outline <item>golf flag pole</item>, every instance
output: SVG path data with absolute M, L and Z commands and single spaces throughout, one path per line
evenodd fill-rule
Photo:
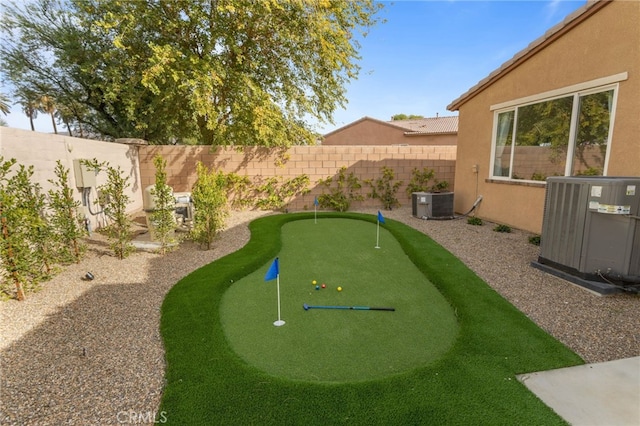
M 317 207 L 319 204 L 317 197 L 317 195 L 314 199 L 314 223 L 318 224 L 317 223 Z
M 265 281 L 270 281 L 276 278 L 277 284 L 277 301 L 278 319 L 274 322 L 274 326 L 281 326 L 285 324 L 285 321 L 281 320 L 280 294 L 279 283 L 279 259 L 276 257 L 270 267 L 265 276 Z
M 380 223 L 384 224 L 385 222 L 384 218 L 380 211 L 378 211 L 377 224 L 377 231 L 376 244 L 375 248 L 377 249 L 381 248 L 379 246 L 379 233 Z

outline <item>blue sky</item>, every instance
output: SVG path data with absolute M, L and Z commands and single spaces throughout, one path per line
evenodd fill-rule
M 385 1 L 379 16 L 387 21 L 372 28 L 366 38 L 360 40 L 361 70 L 359 78 L 347 86 L 347 108 L 337 110 L 334 115 L 334 124 L 319 125 L 316 129 L 322 135 L 366 116 L 387 121 L 392 115 L 401 113 L 422 115 L 426 117 L 456 115 L 445 109 L 447 105 L 556 24 L 560 22 L 569 14 L 585 4 L 586 0 L 486 1 L 443 1 L 405 0 L 401 1 Z M 30 129 L 28 120 L 17 106 L 4 118 L 11 127 Z M 36 122 L 36 131 L 53 132 L 50 118 L 40 115 Z

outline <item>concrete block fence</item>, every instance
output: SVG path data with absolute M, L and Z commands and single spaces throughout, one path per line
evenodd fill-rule
M 76 182 L 73 170 L 73 161 L 79 159 L 95 159 L 120 168 L 129 179 L 130 186 L 127 194 L 131 200 L 127 210 L 132 213 L 142 210 L 144 188 L 154 184 L 155 176 L 153 157 L 158 154 L 167 160 L 168 182 L 176 192 L 190 191 L 196 179 L 196 162 L 201 161 L 206 165 L 227 173 L 232 172 L 259 182 L 275 176 L 288 180 L 306 173 L 310 180 L 310 193 L 290 200 L 287 209 L 294 211 L 312 209 L 314 197 L 323 193 L 323 187 L 318 185 L 318 181 L 337 174 L 342 167 L 347 167 L 347 173 L 353 172 L 360 180 L 375 179 L 381 176 L 382 167 L 386 166 L 393 169 L 396 175 L 396 180 L 405 182 L 398 192 L 398 198 L 404 206 L 411 202 L 404 191 L 414 169 L 433 168 L 439 181 L 449 181 L 450 189 L 454 190 L 454 175 L 456 160 L 456 146 L 295 146 L 285 150 L 250 147 L 241 149 L 228 147 L 212 149 L 208 146 L 152 146 L 138 140 L 121 140 L 109 142 L 36 132 L 19 129 L 0 127 L 0 155 L 6 160 L 14 157 L 19 164 L 34 167 L 33 180 L 41 185 L 45 192 L 52 187 L 50 180 L 55 178 L 54 171 L 57 159 L 70 171 L 70 183 L 73 188 Z M 88 206 L 84 205 L 83 209 L 95 228 L 101 225 L 105 218 L 90 213 Z M 354 203 L 352 207 L 381 207 L 379 200 L 368 199 L 360 203 Z M 106 173 L 100 173 L 95 180 L 98 187 L 106 182 Z M 73 197 L 82 202 L 82 190 L 77 187 Z M 91 190 L 91 203 L 97 198 L 96 187 Z M 367 188 L 363 188 L 362 194 L 369 192 Z
M 190 191 L 196 180 L 196 165 L 199 160 L 208 167 L 228 173 L 233 172 L 239 175 L 248 177 L 254 182 L 277 176 L 285 180 L 304 174 L 310 178 L 310 193 L 290 200 L 287 209 L 294 211 L 312 209 L 314 198 L 323 193 L 323 186 L 318 186 L 318 181 L 337 174 L 342 167 L 346 167 L 347 174 L 352 172 L 360 180 L 380 178 L 383 166 L 394 169 L 396 181 L 404 181 L 398 192 L 398 198 L 403 205 L 411 204 L 411 199 L 405 194 L 406 184 L 410 181 L 414 167 L 420 170 L 424 168 L 434 169 L 438 181 L 448 181 L 450 190 L 454 189 L 456 154 L 456 146 L 294 146 L 287 150 L 274 150 L 252 147 L 244 148 L 220 147 L 213 149 L 207 146 L 139 146 L 140 176 L 143 188 L 154 183 L 155 173 L 153 158 L 160 154 L 167 162 L 168 183 L 177 192 Z M 354 203 L 352 207 L 376 207 L 381 205 L 379 200 L 366 199 L 364 202 Z M 361 192 L 366 195 L 369 191 L 365 186 Z
M 74 198 L 82 204 L 81 209 L 90 222 L 93 229 L 105 223 L 106 219 L 103 214 L 91 214 L 97 210 L 95 206 L 91 209 L 83 201 L 82 190 L 77 188 L 74 172 L 74 160 L 84 159 L 89 160 L 96 159 L 100 162 L 108 162 L 112 167 L 121 169 L 124 176 L 128 177 L 129 185 L 126 194 L 131 200 L 127 210 L 132 213 L 143 209 L 142 196 L 142 188 L 140 180 L 140 166 L 138 160 L 138 151 L 136 143 L 144 141 L 134 140 L 128 140 L 124 143 L 107 142 L 5 127 L 0 127 L 0 156 L 4 157 L 5 161 L 14 158 L 19 165 L 33 166 L 32 182 L 40 184 L 45 193 L 54 187 L 49 181 L 56 179 L 54 172 L 58 159 L 69 172 L 70 186 L 75 189 Z M 101 186 L 107 182 L 107 172 L 96 175 L 96 186 Z M 97 198 L 96 188 L 92 188 L 88 196 L 89 202 L 93 203 Z

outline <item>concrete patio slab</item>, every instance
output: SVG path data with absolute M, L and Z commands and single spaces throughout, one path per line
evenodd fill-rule
M 605 425 L 618 426 L 640 426 L 640 357 L 631 358 L 546 371 L 518 375 L 517 378 L 523 383 L 546 404 L 573 426 L 601 426 Z

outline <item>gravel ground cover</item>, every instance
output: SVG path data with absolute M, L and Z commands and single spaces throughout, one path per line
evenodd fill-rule
M 157 413 L 163 385 L 164 357 L 159 329 L 160 307 L 166 293 L 178 280 L 194 270 L 242 247 L 250 237 L 247 225 L 251 220 L 269 213 L 245 211 L 233 213 L 213 249 L 206 252 L 193 243 L 184 243 L 175 251 L 163 256 L 147 252 L 139 252 L 121 262 L 109 255 L 104 239 L 94 233 L 87 257 L 79 264 L 68 267 L 24 302 L 10 301 L 0 303 L 0 424 L 41 425 L 77 424 L 152 424 L 155 416 L 162 421 L 164 413 Z M 493 232 L 493 224 L 487 222 L 482 226 L 470 226 L 464 219 L 449 221 L 427 221 L 411 217 L 411 207 L 382 212 L 385 217 L 401 221 L 427 234 L 462 260 L 494 289 L 545 330 L 576 352 L 587 362 L 600 362 L 640 355 L 640 296 L 627 293 L 602 297 L 531 267 L 530 262 L 537 259 L 539 248 L 527 242 L 530 234 L 516 230 L 511 233 Z M 92 282 L 81 280 L 88 270 L 96 277 Z M 376 210 L 362 212 L 375 214 Z

